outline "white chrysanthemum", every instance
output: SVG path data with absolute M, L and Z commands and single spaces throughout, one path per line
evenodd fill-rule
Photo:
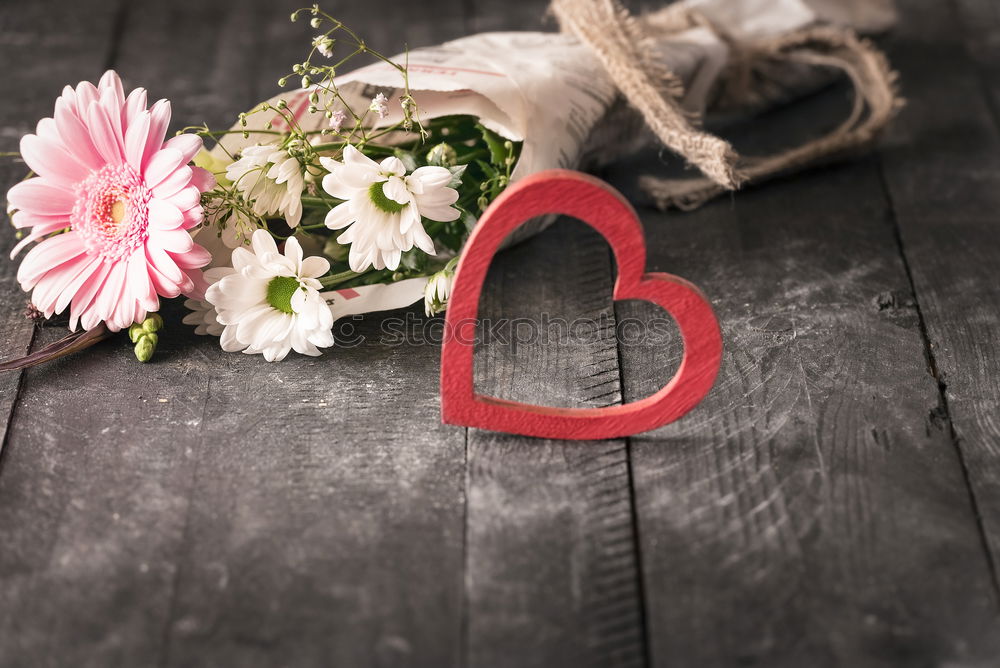
M 236 248 L 232 253 L 233 271 L 210 286 L 206 292 L 206 299 L 216 310 L 217 322 L 225 327 L 221 334 L 221 347 L 228 352 L 242 351 L 249 354 L 262 354 L 268 362 L 282 360 L 292 349 L 302 354 L 315 356 L 320 354 L 318 348 L 332 346 L 333 315 L 319 292 L 321 285 L 318 279 L 329 270 L 329 261 L 320 257 L 303 258 L 301 246 L 293 237 L 286 241 L 284 255 L 278 252 L 274 239 L 266 231 L 257 230 L 251 240 L 253 252 L 243 248 Z
M 349 144 L 343 151 L 343 162 L 320 157 L 322 165 L 331 172 L 322 181 L 323 189 L 332 196 L 344 201 L 329 212 L 324 222 L 329 229 L 349 228 L 336 239 L 340 244 L 350 244 L 349 265 L 354 272 L 362 272 L 370 266 L 395 270 L 399 265 L 401 253 L 410 250 L 415 245 L 428 254 L 436 253 L 433 242 L 422 226 L 422 216 L 434 221 L 447 222 L 458 219 L 460 212 L 452 206 L 458 200 L 458 191 L 448 186 L 453 176 L 447 168 L 430 166 L 420 167 L 409 175 L 402 161 L 391 156 L 378 164 Z
M 255 213 L 260 216 L 283 215 L 289 227 L 295 228 L 299 223 L 302 215 L 301 197 L 304 187 L 304 177 L 302 167 L 298 160 L 275 144 L 251 146 L 243 149 L 240 159 L 229 165 L 226 170 L 226 176 L 243 194 L 244 199 L 251 204 Z
M 195 334 L 202 335 L 221 336 L 225 327 L 218 322 L 215 306 L 206 300 L 187 299 L 184 304 L 191 312 L 182 319 L 183 323 L 195 326 Z M 235 269 L 231 267 L 215 267 L 204 271 L 204 278 L 208 284 L 212 285 L 228 275 L 235 273 Z

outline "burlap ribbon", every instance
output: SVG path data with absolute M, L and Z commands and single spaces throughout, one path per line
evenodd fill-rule
M 713 197 L 748 182 L 757 182 L 812 165 L 870 145 L 903 104 L 896 90 L 896 77 L 883 54 L 869 42 L 846 28 L 820 24 L 774 38 L 749 41 L 736 41 L 702 15 L 682 5 L 672 5 L 642 18 L 633 16 L 615 0 L 553 0 L 550 6 L 563 31 L 572 34 L 593 50 L 628 103 L 641 114 L 650 129 L 662 143 L 701 171 L 702 177 L 673 180 L 644 175 L 639 183 L 659 207 L 696 208 Z M 760 94 L 754 87 L 754 71 L 781 62 L 830 67 L 842 71 L 854 86 L 854 104 L 849 117 L 830 133 L 772 155 L 742 158 L 728 142 L 697 127 L 700 119 L 680 108 L 683 87 L 679 79 L 660 62 L 653 61 L 651 44 L 657 39 L 696 26 L 706 26 L 729 44 L 732 55 L 721 84 L 730 105 L 753 107 Z

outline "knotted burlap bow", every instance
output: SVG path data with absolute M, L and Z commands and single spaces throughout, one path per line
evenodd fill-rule
M 640 114 L 649 128 L 663 144 L 700 170 L 702 178 L 666 179 L 645 175 L 639 183 L 659 207 L 696 208 L 713 197 L 748 182 L 756 182 L 812 165 L 870 145 L 903 104 L 896 90 L 896 74 L 890 68 L 883 53 L 849 29 L 830 25 L 817 25 L 772 38 L 737 41 L 703 15 L 684 5 L 672 5 L 643 17 L 634 17 L 615 0 L 553 0 L 550 7 L 564 32 L 574 35 L 593 50 L 628 103 Z M 679 106 L 684 90 L 680 79 L 654 57 L 653 41 L 696 26 L 707 27 L 730 46 L 730 60 L 719 84 L 728 105 L 754 107 L 762 93 L 754 87 L 754 73 L 783 62 L 835 68 L 843 72 L 854 86 L 854 103 L 849 117 L 830 133 L 772 155 L 741 157 L 728 142 L 698 127 L 699 118 Z

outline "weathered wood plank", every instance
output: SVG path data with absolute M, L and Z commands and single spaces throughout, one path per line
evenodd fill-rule
M 160 651 L 175 576 L 174 557 L 181 540 L 193 463 L 190 451 L 178 446 L 197 433 L 208 371 L 183 363 L 144 367 L 135 362 L 126 344 L 118 339 L 62 362 L 29 371 L 10 433 L 9 454 L 0 473 L 3 543 L 12 547 L 9 564 L 5 564 L 4 608 L 10 633 L 0 633 L 10 644 L 3 654 L 12 665 L 47 661 L 85 665 L 142 665 L 154 663 Z M 166 78 L 168 56 L 178 53 L 177 42 L 163 44 L 160 23 L 143 23 L 142 18 L 155 16 L 155 7 L 135 5 L 131 14 L 120 14 L 112 3 L 49 3 L 37 6 L 36 24 L 46 27 L 54 44 L 86 44 L 86 48 L 32 52 L 32 58 L 46 67 L 47 75 L 35 74 L 49 86 L 45 103 L 48 108 L 62 85 L 84 79 L 95 81 L 108 66 L 124 59 L 126 82 L 134 72 L 152 87 L 151 95 L 169 95 L 175 102 L 175 119 L 196 100 L 179 89 L 156 91 L 156 85 Z M 193 40 L 211 35 L 215 28 L 192 13 L 188 22 L 171 30 Z M 164 358 L 177 357 L 179 341 L 166 333 Z M 48 328 L 39 333 L 39 343 L 52 341 L 66 332 Z M 127 35 L 125 46 L 119 43 L 119 31 Z M 200 60 L 203 74 L 213 71 Z M 54 27 L 47 19 L 60 16 Z M 192 81 L 193 76 L 174 79 Z
M 642 607 L 633 523 L 627 449 L 624 441 L 566 442 L 524 438 L 470 430 L 468 437 L 468 490 L 467 531 L 468 665 L 477 667 L 578 665 L 642 666 L 644 647 Z M 602 406 L 621 402 L 614 315 L 611 306 L 612 266 L 608 245 L 591 229 L 566 221 L 499 256 L 491 268 L 480 306 L 484 342 L 476 351 L 476 392 L 505 398 L 553 405 Z
M 99 8 L 93 1 L 63 10 L 62 2 L 47 0 L 22 7 L 9 2 L 0 7 L 0 62 L 4 62 L 4 73 L 0 85 L 0 93 L 5 101 L 3 118 L 0 122 L 0 152 L 16 152 L 22 135 L 32 131 L 40 118 L 52 115 L 54 101 L 65 82 L 73 83 L 100 71 L 111 54 L 111 37 L 117 12 L 117 3 L 105 2 Z M 0 357 L 7 359 L 27 354 L 33 337 L 33 327 L 22 316 L 27 296 L 20 289 L 15 279 L 17 265 L 6 261 L 15 240 L 13 233 L 5 232 L 0 243 L 0 250 L 5 261 L 0 269 Z M 0 433 L 5 437 L 21 379 L 20 372 L 9 372 L 0 377 Z M 27 174 L 27 166 L 9 157 L 0 157 L 0 194 L 5 195 L 8 189 Z M 64 59 L 54 63 L 45 56 L 49 53 L 58 53 Z M 0 440 L 1 454 L 4 440 Z
M 105 504 L 99 494 L 70 494 L 68 488 L 87 490 L 96 482 L 113 483 L 113 474 L 96 481 L 87 478 L 88 453 L 79 430 L 89 424 L 94 392 L 71 373 L 64 374 L 45 399 L 62 419 L 51 422 L 41 413 L 35 431 L 39 438 L 28 442 L 18 438 L 17 416 L 31 415 L 31 406 L 19 406 L 7 433 L 8 441 L 0 467 L 0 662 L 10 666 L 52 662 L 56 653 L 75 665 L 107 665 L 116 661 L 134 664 L 136 641 L 149 629 L 150 608 L 142 599 L 149 586 L 138 586 L 130 597 L 118 597 L 115 587 L 102 588 L 113 573 L 94 574 L 126 551 L 124 538 L 137 527 L 135 515 L 120 515 L 121 506 Z M 113 52 L 118 3 L 84 1 L 70 4 L 59 2 L 9 3 L 0 8 L 0 53 L 5 66 L 0 88 L 6 101 L 1 150 L 16 150 L 19 137 L 32 129 L 39 118 L 51 115 L 54 100 L 64 84 L 99 77 Z M 2 311 L 4 356 L 25 354 L 32 330 L 21 316 L 26 298 L 13 279 L 17 264 L 4 261 Z M 78 544 L 75 519 L 89 502 L 89 512 L 101 520 L 88 544 Z M 14 402 L 18 374 L 7 374 L 3 379 L 3 425 Z M 160 576 L 155 571 L 139 573 L 145 555 L 135 554 L 133 580 L 152 584 Z M 24 164 L 3 167 L 3 189 L 25 174 Z M 84 590 L 66 585 L 74 580 L 93 581 L 92 598 L 80 596 Z M 99 623 L 87 614 L 102 606 L 107 613 Z M 131 601 L 129 614 L 114 615 L 110 610 Z M 3 237 L 3 246 L 8 249 L 14 237 L 8 228 Z M 68 404 L 82 410 L 66 414 L 66 396 L 75 398 Z M 155 484 L 142 491 L 157 498 Z M 41 337 L 59 335 L 54 329 Z M 100 348 L 95 354 L 99 357 L 108 349 Z M 59 373 L 59 364 L 48 371 Z M 153 503 L 167 502 L 160 496 Z
M 331 350 L 319 360 L 298 359 L 271 366 L 259 358 L 221 353 L 217 341 L 198 337 L 179 323 L 180 307 L 168 306 L 169 327 L 153 365 L 138 365 L 122 340 L 104 344 L 88 353 L 27 373 L 0 485 L 4 554 L 2 632 L 5 664 L 49 661 L 79 665 L 276 665 L 457 665 L 461 630 L 464 432 L 437 423 L 437 349 L 380 344 L 376 318 L 360 325 L 370 342 L 360 348 Z M 174 101 L 174 127 L 206 120 L 217 124 L 275 90 L 278 74 L 308 48 L 308 23 L 288 24 L 287 15 L 297 4 L 149 3 L 132 6 L 118 53 L 126 80 Z M 363 8 L 351 10 L 353 26 L 390 52 L 392 38 L 404 32 L 428 41 L 456 36 L 462 28 L 414 7 L 394 13 L 393 34 Z M 102 62 L 85 76 L 99 76 Z
M 947 428 L 938 418 L 940 397 L 926 365 L 918 317 L 876 166 L 871 159 L 752 189 L 691 214 L 645 214 L 652 270 L 676 272 L 700 285 L 714 301 L 723 326 L 726 354 L 718 385 L 703 404 L 681 421 L 631 443 L 653 665 L 879 666 L 968 663 L 995 658 L 997 650 L 996 602 L 959 462 Z M 676 346 L 622 346 L 626 400 L 644 396 L 665 383 L 679 357 Z M 781 133 L 799 132 L 841 96 L 834 91 L 776 116 Z M 618 316 L 651 316 L 648 306 L 620 306 Z
M 645 662 L 642 603 L 632 514 L 627 447 L 622 440 L 574 443 L 520 438 L 469 430 L 467 551 L 468 665 L 477 667 L 574 665 L 637 666 Z M 563 223 L 497 258 L 481 306 L 481 317 L 494 320 L 523 318 L 522 339 L 531 339 L 531 327 L 543 324 L 545 316 L 579 322 L 582 336 L 490 343 L 476 352 L 477 391 L 533 402 L 567 405 L 610 405 L 621 400 L 611 295 L 612 265 L 607 244 L 583 225 Z M 508 3 L 478 0 L 471 4 L 471 31 L 552 29 L 553 23 L 546 15 L 547 1 Z
M 172 614 L 166 626 L 165 665 L 459 665 L 461 629 L 464 499 L 464 431 L 439 425 L 437 395 L 437 348 L 430 345 L 393 345 L 381 340 L 380 316 L 357 322 L 357 332 L 367 338 L 363 346 L 331 349 L 320 360 L 292 359 L 270 366 L 258 358 L 223 354 L 212 340 L 193 344 L 211 378 L 200 435 L 192 445 L 196 454 L 184 541 L 179 550 Z M 378 17 L 366 7 L 337 2 L 327 9 L 350 24 L 376 48 L 392 53 L 401 50 L 404 38 L 414 47 L 459 35 L 463 25 L 441 18 L 453 14 L 449 2 L 428 6 L 401 7 Z M 255 83 L 257 99 L 277 92 L 276 80 L 307 50 L 311 32 L 305 19 L 293 24 L 286 19 L 294 4 L 276 7 L 260 2 L 254 9 L 254 29 L 263 36 Z
M 996 115 L 1000 78 L 996 59 L 1000 20 L 995 3 L 960 1 L 958 18 L 951 4 L 909 0 L 902 3 L 902 22 L 887 45 L 904 82 L 910 109 L 893 129 L 882 155 L 883 169 L 931 346 L 929 352 L 936 376 L 947 400 L 942 406 L 941 421 L 953 429 L 994 566 L 994 583 L 998 585 L 996 567 L 1000 560 L 1000 435 L 996 419 L 1000 405 L 1000 291 L 993 268 L 1000 251 L 998 230 L 1000 203 L 1000 132 Z
M 19 357 L 28 353 L 34 336 L 34 325 L 23 316 L 27 297 L 21 290 L 16 278 L 17 264 L 8 261 L 10 252 L 16 242 L 15 235 L 6 228 L 0 242 L 0 294 L 0 355 L 4 360 Z M 18 372 L 8 372 L 0 375 L 0 468 L 3 463 L 3 452 L 11 415 L 18 395 L 22 373 Z M 0 189 L 3 193 L 25 176 L 27 168 L 22 162 L 1 158 L 4 162 L 0 166 Z M 5 137 L 0 145 L 2 151 L 17 151 L 17 144 Z

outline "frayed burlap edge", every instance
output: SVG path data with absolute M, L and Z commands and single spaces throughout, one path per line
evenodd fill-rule
M 613 0 L 553 0 L 551 8 L 563 30 L 576 36 L 593 50 L 627 101 L 640 112 L 650 129 L 668 147 L 700 170 L 705 177 L 684 179 L 665 179 L 649 175 L 640 178 L 640 185 L 660 208 L 694 209 L 721 193 L 738 188 L 743 182 L 757 182 L 804 168 L 870 146 L 903 105 L 897 89 L 897 76 L 880 50 L 848 29 L 831 26 L 813 26 L 776 38 L 747 43 L 734 41 L 701 15 L 675 4 L 639 20 Z M 729 95 L 751 103 L 755 94 L 748 81 L 755 65 L 769 61 L 783 61 L 840 69 L 853 84 L 855 95 L 853 108 L 847 119 L 830 133 L 773 155 L 741 158 L 729 143 L 695 126 L 698 120 L 680 109 L 683 87 L 678 78 L 663 65 L 648 58 L 650 40 L 697 25 L 707 26 L 732 46 L 731 80 L 726 82 Z

